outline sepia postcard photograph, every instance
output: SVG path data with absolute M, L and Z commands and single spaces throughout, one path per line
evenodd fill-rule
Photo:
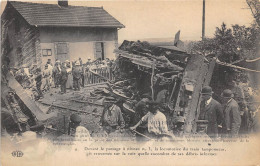
M 165 165 L 209 166 L 213 165 L 244 166 L 260 166 L 260 160 L 260 4 L 259 0 L 108 0 L 42 0 L 1 0 L 1 112 L 0 165 L 5 166 L 101 166 L 156 166 Z

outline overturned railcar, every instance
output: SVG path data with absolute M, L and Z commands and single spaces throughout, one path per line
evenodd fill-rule
M 200 55 L 188 54 L 187 52 L 183 51 L 176 47 L 160 47 L 151 45 L 147 42 L 133 41 L 127 41 L 125 40 L 119 48 L 115 51 L 117 55 L 116 66 L 114 69 L 115 74 L 119 76 L 119 80 L 134 80 L 132 84 L 140 94 L 149 94 L 153 100 L 160 102 L 166 111 L 164 112 L 167 118 L 169 128 L 174 128 L 174 127 L 179 119 L 184 119 L 184 129 L 185 133 L 196 132 L 196 123 L 199 112 L 200 92 L 202 87 L 209 84 L 215 64 L 215 59 L 210 59 Z

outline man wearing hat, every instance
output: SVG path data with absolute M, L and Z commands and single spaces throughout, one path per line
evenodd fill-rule
M 221 95 L 223 101 L 224 107 L 224 114 L 225 124 L 224 129 L 228 135 L 235 137 L 237 136 L 241 125 L 241 118 L 240 114 L 239 107 L 238 103 L 233 99 L 233 95 L 234 96 L 231 90 L 229 89 L 227 89 L 223 91 Z
M 87 67 L 89 65 L 91 65 L 91 59 L 87 59 L 89 60 L 86 62 Z
M 76 63 L 74 67 L 72 69 L 73 80 L 73 84 L 74 90 L 80 90 L 80 86 L 81 72 L 81 68 L 80 70 L 81 66 L 80 68 L 79 63 Z
M 103 128 L 108 134 L 115 131 L 120 129 L 122 132 L 122 130 L 125 126 L 125 122 L 123 117 L 122 114 L 120 107 L 116 105 L 116 101 L 117 103 L 118 101 L 112 99 L 112 100 L 103 101 L 105 102 L 105 107 L 102 114 L 101 121 L 101 126 L 103 126 Z
M 52 75 L 54 82 L 55 88 L 59 87 L 61 74 L 61 70 L 59 66 L 59 64 L 60 63 L 56 62 L 54 68 L 53 66 Z
M 207 131 L 207 135 L 212 138 L 214 138 L 218 137 L 218 127 L 222 127 L 223 119 L 223 111 L 220 103 L 214 99 L 212 97 L 213 91 L 212 93 L 212 89 L 210 86 L 206 86 L 202 88 L 201 95 L 200 112 L 198 120 L 207 120 L 208 122 Z
M 174 131 L 174 135 L 178 137 L 183 137 L 184 135 L 184 131 L 185 117 L 181 116 L 177 116 L 176 119 L 176 127 Z
M 68 134 L 74 136 L 76 136 L 79 132 L 80 131 L 84 131 L 85 134 L 89 137 L 90 137 L 90 134 L 88 130 L 84 127 L 80 125 L 81 121 L 82 121 L 81 117 L 77 114 L 72 114 L 70 117 L 70 121 Z
M 81 121 L 82 121 L 81 117 L 77 114 L 72 114 L 70 117 L 69 127 L 68 131 L 68 135 L 75 137 L 75 139 L 76 139 L 74 143 L 77 148 L 78 145 L 78 147 L 86 145 L 92 141 L 91 138 L 90 134 L 87 128 L 84 128 L 86 127 L 80 125 Z
M 147 122 L 148 128 L 148 133 L 150 137 L 155 138 L 159 138 L 165 134 L 168 134 L 168 130 L 166 117 L 159 109 L 159 103 L 154 101 L 151 101 L 147 102 L 149 106 L 149 112 L 144 116 L 141 119 L 135 126 L 129 128 L 132 130 L 136 130 L 137 127 L 142 124 L 146 122 Z
M 67 93 L 66 92 L 66 83 L 68 79 L 68 75 L 64 62 L 61 67 L 61 74 L 60 81 L 61 87 L 60 85 L 61 89 L 61 94 Z
M 43 98 L 43 94 L 41 89 L 42 81 L 42 76 L 41 69 L 39 68 L 36 69 L 36 73 L 35 76 L 36 74 L 35 78 L 36 84 L 36 88 L 38 93 L 38 97 L 41 98 Z
M 51 84 L 50 81 L 51 71 L 48 67 L 50 66 L 47 64 L 46 63 L 45 68 L 43 72 L 43 89 L 47 91 L 51 90 L 50 89 Z
M 145 116 L 148 112 L 148 107 L 147 102 L 148 102 L 152 99 L 150 95 L 148 94 L 144 94 L 143 96 L 142 94 L 142 99 L 136 104 L 135 105 L 135 110 L 134 117 L 132 123 L 132 125 L 134 125 L 138 123 L 144 115 Z M 136 128 L 137 133 L 138 132 L 144 134 L 147 129 L 147 124 L 142 124 L 140 125 Z M 142 141 L 143 139 L 143 137 L 139 135 L 136 135 L 136 140 L 139 141 L 139 140 Z

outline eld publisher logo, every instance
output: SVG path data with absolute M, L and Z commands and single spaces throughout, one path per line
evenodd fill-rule
M 13 157 L 22 157 L 23 156 L 23 152 L 21 151 L 17 151 L 19 150 L 15 151 L 14 151 L 11 153 Z

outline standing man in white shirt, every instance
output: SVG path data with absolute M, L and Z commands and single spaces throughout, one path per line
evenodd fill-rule
M 129 128 L 132 130 L 136 130 L 137 127 L 143 123 L 147 122 L 148 126 L 148 133 L 150 137 L 155 138 L 159 138 L 164 135 L 167 134 L 168 134 L 168 130 L 166 117 L 159 109 L 159 103 L 152 101 L 147 102 L 147 103 L 149 106 L 149 112 L 144 116 L 141 119 L 135 126 Z
M 201 95 L 202 100 L 200 105 L 200 109 L 199 120 L 207 120 L 208 122 L 207 133 L 206 133 L 209 137 L 214 138 L 218 137 L 218 128 L 222 128 L 222 124 L 224 119 L 222 107 L 220 103 L 212 98 L 212 93 L 213 95 L 212 88 L 208 86 L 206 86 L 202 88 Z

